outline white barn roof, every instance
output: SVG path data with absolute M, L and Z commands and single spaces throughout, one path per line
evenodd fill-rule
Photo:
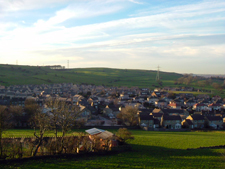
M 105 130 L 100 129 L 96 128 L 90 128 L 92 129 L 85 130 L 88 134 L 93 135 L 101 133 L 105 131 Z
M 106 131 L 101 129 L 95 128 L 91 128 L 93 129 L 84 130 L 91 135 L 97 135 L 98 138 L 105 139 L 112 137 L 114 134 L 108 131 Z

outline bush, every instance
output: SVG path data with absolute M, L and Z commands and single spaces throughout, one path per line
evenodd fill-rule
M 119 141 L 123 143 L 126 143 L 130 140 L 135 138 L 133 137 L 131 132 L 127 130 L 129 129 L 125 128 L 120 128 L 116 134 L 118 138 Z

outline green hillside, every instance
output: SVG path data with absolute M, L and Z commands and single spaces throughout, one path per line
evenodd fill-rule
M 11 85 L 36 84 L 42 84 L 65 83 L 70 83 L 79 84 L 84 83 L 89 84 L 111 86 L 125 86 L 130 87 L 134 86 L 141 87 L 145 87 L 153 89 L 156 87 L 163 87 L 167 86 L 170 87 L 180 87 L 184 86 L 193 87 L 196 89 L 203 89 L 203 92 L 201 91 L 202 94 L 206 94 L 219 95 L 225 98 L 225 89 L 217 90 L 211 85 L 215 82 L 222 85 L 225 81 L 215 79 L 210 82 L 212 83 L 204 86 L 205 87 L 197 85 L 199 81 L 206 81 L 201 79 L 192 82 L 188 85 L 182 84 L 177 84 L 173 83 L 179 78 L 184 77 L 182 74 L 166 72 L 160 72 L 160 78 L 163 84 L 160 86 L 156 80 L 157 71 L 147 70 L 123 69 L 101 68 L 85 68 L 63 69 L 51 69 L 47 67 L 41 66 L 32 66 L 10 65 L 6 65 L 0 64 L 0 85 L 8 86 Z M 200 94 L 197 92 L 191 92 L 194 94 Z
M 79 83 L 77 84 L 83 83 L 99 85 L 114 86 L 125 86 L 132 87 L 130 86 L 147 87 L 154 87 L 154 85 L 157 85 L 156 78 L 156 71 L 144 70 L 117 69 L 105 68 L 79 68 L 71 69 L 55 70 L 45 67 L 30 66 L 8 65 L 0 65 L 0 84 L 7 86 L 11 85 L 32 84 L 39 84 L 62 83 Z M 164 86 L 174 86 L 174 80 L 182 76 L 181 74 L 164 72 L 160 72 L 160 76 L 162 80 Z

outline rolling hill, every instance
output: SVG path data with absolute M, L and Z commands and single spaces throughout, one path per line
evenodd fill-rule
M 63 83 L 76 83 L 78 84 L 83 83 L 99 85 L 112 86 L 125 86 L 132 87 L 130 86 L 147 87 L 151 88 L 159 85 L 156 81 L 156 71 L 146 70 L 122 69 L 100 68 L 85 68 L 63 69 L 50 69 L 49 67 L 35 66 L 6 65 L 0 64 L 0 84 L 6 86 L 12 85 L 33 84 L 40 84 Z M 182 76 L 182 74 L 165 72 L 160 72 L 160 77 L 162 81 L 163 86 L 174 86 L 174 80 Z

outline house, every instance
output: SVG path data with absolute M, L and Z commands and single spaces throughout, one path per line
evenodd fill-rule
M 215 100 L 220 100 L 222 98 L 220 96 L 216 95 L 217 96 L 213 96 L 212 99 L 212 100 L 217 101 Z
M 186 116 L 185 119 L 189 114 L 189 112 L 185 110 L 177 109 L 161 109 L 162 112 L 167 115 L 181 115 L 179 116 L 183 115 Z
M 149 103 L 155 103 L 158 99 L 158 97 L 152 96 L 150 97 L 148 97 L 147 100 Z
M 155 101 L 155 106 L 157 106 L 159 108 L 163 108 L 167 107 L 168 104 L 167 101 L 166 101 L 163 99 L 158 99 L 160 100 Z
M 84 106 L 87 108 L 85 109 L 88 109 L 91 113 L 93 115 L 97 115 L 98 114 L 98 110 L 97 110 L 93 107 L 89 105 Z M 79 105 L 82 106 L 84 105 Z
M 175 99 L 170 101 L 169 103 L 172 104 L 172 103 L 176 103 L 181 106 L 184 104 L 184 100 L 179 98 L 175 98 Z
M 181 123 L 184 128 L 188 128 L 193 129 L 194 127 L 194 126 L 193 122 L 189 119 L 184 119 Z
M 211 97 L 208 95 L 204 94 L 200 94 L 195 98 L 205 99 L 209 99 Z
M 154 110 L 152 109 L 148 109 L 144 108 L 146 109 L 139 109 L 139 114 L 142 113 L 149 114 Z
M 217 104 L 214 103 L 212 103 L 208 105 L 209 110 L 212 110 L 210 111 L 215 110 L 221 110 L 221 105 L 216 103 Z
M 152 113 L 163 113 L 161 109 L 156 108 L 154 109 L 153 109 Z
M 161 121 L 161 126 L 169 129 L 181 129 L 181 124 L 182 120 L 180 116 L 178 115 L 171 115 L 173 116 L 167 115 L 163 115 Z
M 213 128 L 215 129 L 219 129 L 223 128 L 223 118 L 220 116 L 205 116 L 205 121 L 206 119 L 207 125 L 208 125 Z
M 167 108 L 176 109 L 181 109 L 181 105 L 177 103 L 171 103 L 167 105 L 169 107 Z
M 204 99 L 199 102 L 200 103 L 205 104 L 207 106 L 211 104 L 212 103 L 211 99 Z
M 80 112 L 79 120 L 82 120 L 86 122 L 90 119 L 91 119 L 92 115 L 92 114 L 91 110 L 90 110 L 84 106 L 79 106 Z
M 73 105 L 77 105 L 78 104 L 80 100 L 84 98 L 82 95 L 78 95 L 78 94 L 74 96 L 73 97 Z
M 141 103 L 144 103 L 146 101 L 147 97 L 143 96 L 138 96 L 132 99 Z
M 10 97 L 10 99 L 15 96 L 15 92 L 13 91 L 8 91 L 5 93 L 5 97 L 6 96 Z
M 150 115 L 152 115 L 154 119 L 156 119 L 160 122 L 163 115 L 163 113 L 152 113 L 154 112 L 150 113 Z
M 116 116 L 120 113 L 119 107 L 118 107 L 113 104 L 110 104 L 106 106 L 103 110 L 103 114 L 109 117 L 111 120 L 113 124 L 117 124 L 117 120 Z
M 192 114 L 194 115 L 190 115 L 185 119 L 187 119 L 191 120 L 194 126 L 194 128 L 203 128 L 205 124 L 205 117 L 203 115 L 199 114 Z
M 160 126 L 160 120 L 154 118 L 154 127 L 152 128 L 159 128 Z
M 139 124 L 141 127 L 145 127 L 154 128 L 154 119 L 152 115 L 144 113 L 140 113 L 139 116 Z
M 150 95 L 150 92 L 146 90 L 141 90 L 143 91 L 140 91 L 139 95 L 143 96 L 147 96 Z
M 10 98 L 8 97 L 0 97 L 0 105 L 2 105 L 9 106 L 10 104 Z
M 201 113 L 202 115 L 207 116 L 213 116 L 217 113 L 214 111 L 207 110 L 207 111 L 202 110 Z
M 197 101 L 193 99 L 189 99 L 189 100 L 184 101 L 184 105 L 188 107 L 191 107 L 197 103 Z
M 201 103 L 197 103 L 193 105 L 193 110 L 197 111 L 208 110 L 208 108 L 205 104 Z

